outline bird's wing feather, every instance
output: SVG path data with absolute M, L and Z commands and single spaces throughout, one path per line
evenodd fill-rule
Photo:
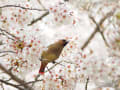
M 42 62 L 41 61 L 41 65 L 40 68 L 39 73 L 43 73 L 44 72 L 45 68 L 46 67 L 48 63 Z

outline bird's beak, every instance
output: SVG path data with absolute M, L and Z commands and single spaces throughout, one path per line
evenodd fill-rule
M 64 45 L 65 46 L 70 42 L 68 41 L 66 41 Z
M 68 42 L 70 41 L 66 41 L 66 44 L 70 43 Z

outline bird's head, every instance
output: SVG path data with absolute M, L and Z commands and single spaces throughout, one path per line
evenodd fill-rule
M 70 42 L 64 39 L 63 39 L 59 41 L 61 45 L 62 44 L 64 46 L 65 46 Z

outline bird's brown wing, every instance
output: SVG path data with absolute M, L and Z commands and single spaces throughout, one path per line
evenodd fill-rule
M 48 51 L 46 52 L 51 53 L 52 53 L 56 55 L 56 59 L 55 57 L 56 60 L 60 55 L 61 51 L 62 53 L 63 46 L 59 44 L 55 44 L 57 45 L 51 45 L 48 47 Z
M 58 58 L 56 54 L 51 52 L 45 51 L 47 52 L 43 52 L 41 57 L 43 61 L 50 62 L 51 62 L 57 59 Z

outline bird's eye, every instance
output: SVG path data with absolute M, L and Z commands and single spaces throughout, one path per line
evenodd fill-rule
M 22 46 L 20 43 L 19 46 Z
M 63 42 L 66 42 L 66 40 L 63 40 Z

